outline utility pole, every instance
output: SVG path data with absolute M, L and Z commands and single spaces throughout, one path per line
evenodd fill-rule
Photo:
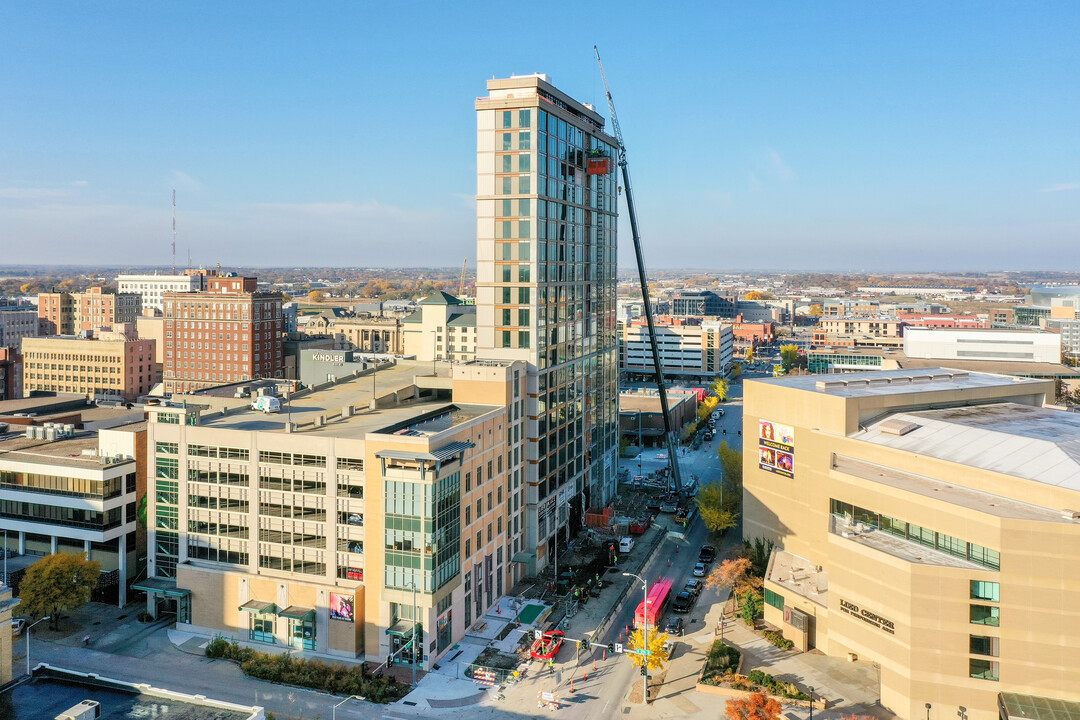
M 643 634 L 643 648 L 639 648 L 637 652 L 642 653 L 644 674 L 643 683 L 643 703 L 648 705 L 648 663 L 649 659 L 648 632 L 649 605 L 648 600 L 647 581 L 642 577 L 632 573 L 623 572 L 622 575 L 633 577 L 643 582 L 644 604 L 645 612 L 643 616 L 642 630 Z
M 172 189 L 172 242 L 171 246 L 172 254 L 172 274 L 176 275 L 176 190 Z

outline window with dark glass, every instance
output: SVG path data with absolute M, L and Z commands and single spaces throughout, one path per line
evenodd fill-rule
M 999 618 L 1000 608 L 995 606 L 977 605 L 970 605 L 970 623 L 991 626 L 995 627 L 999 626 Z

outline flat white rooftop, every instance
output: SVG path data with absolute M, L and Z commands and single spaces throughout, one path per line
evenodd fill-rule
M 880 395 L 906 394 L 920 392 L 935 392 L 992 387 L 1022 387 L 1026 385 L 1035 386 L 1046 381 L 993 374 L 960 371 L 937 367 L 914 370 L 889 370 L 855 373 L 843 376 L 829 375 L 807 375 L 748 380 L 744 382 L 777 385 L 829 395 L 844 397 L 864 397 Z
M 893 413 L 851 436 L 860 440 L 981 469 L 1080 491 L 1080 414 L 1007 402 L 940 409 Z M 913 424 L 915 428 L 901 435 L 890 433 L 884 422 Z

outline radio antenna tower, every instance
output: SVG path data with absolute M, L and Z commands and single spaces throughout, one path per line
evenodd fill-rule
M 176 190 L 172 189 L 172 208 L 173 212 L 172 217 L 172 243 L 171 247 L 172 253 L 172 274 L 176 275 Z

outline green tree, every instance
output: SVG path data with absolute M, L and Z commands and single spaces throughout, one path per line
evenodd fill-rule
M 798 360 L 798 355 L 799 349 L 797 345 L 793 344 L 786 344 L 781 346 L 780 351 L 783 366 L 785 371 L 790 371 L 796 364 Z
M 711 384 L 711 389 L 712 391 L 720 402 L 726 401 L 729 390 L 729 382 L 724 378 L 718 378 Z
M 668 654 L 665 646 L 669 638 L 667 634 L 650 629 L 648 640 L 648 647 L 650 654 L 646 656 L 635 653 L 629 655 L 634 667 L 639 667 L 647 661 L 649 670 L 661 670 L 668 660 Z M 645 646 L 643 639 L 643 630 L 639 628 L 629 635 L 628 643 L 631 650 L 639 650 Z
M 747 558 L 751 561 L 753 574 L 763 578 L 767 568 L 769 558 L 774 547 L 774 543 L 771 539 L 767 539 L 762 537 L 754 537 L 752 544 L 750 540 L 744 540 L 744 545 L 743 556 Z
M 753 346 L 747 348 L 746 353 L 746 359 L 747 363 L 751 363 L 754 361 L 755 353 Z
M 738 363 L 733 363 L 731 370 L 732 379 L 737 380 L 741 375 L 742 369 L 742 365 Z
M 762 593 L 754 587 L 749 587 L 743 598 L 740 610 L 740 615 L 748 626 L 753 627 L 757 618 L 761 616 L 764 608 L 764 602 Z M 760 584 L 760 578 L 750 578 L 751 581 L 756 581 Z
M 743 453 L 729 446 L 727 442 L 723 440 L 717 452 L 721 463 L 724 478 L 725 500 L 726 509 L 737 508 L 741 501 L 743 469 Z
M 735 526 L 737 522 L 737 513 L 725 508 L 724 485 L 719 482 L 713 482 L 701 487 L 695 500 L 700 514 L 706 526 L 710 531 L 718 533 Z
M 92 590 L 96 587 L 100 577 L 101 567 L 98 562 L 84 560 L 81 556 L 64 553 L 58 553 L 42 558 L 27 569 L 20 587 L 21 611 L 33 617 L 50 616 L 52 629 L 58 629 L 60 617 L 63 611 L 76 609 L 90 600 Z

